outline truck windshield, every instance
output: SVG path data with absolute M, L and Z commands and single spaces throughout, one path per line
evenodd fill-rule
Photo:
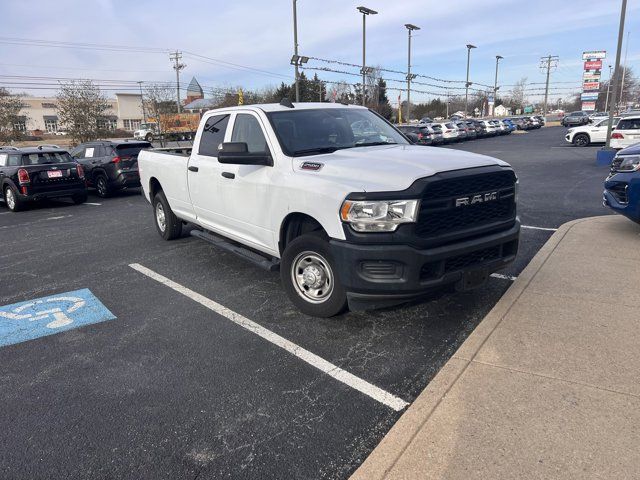
M 273 112 L 267 114 L 279 140 L 283 150 L 287 155 L 294 156 L 310 155 L 318 153 L 328 153 L 342 149 L 378 145 L 399 144 L 408 145 L 407 140 L 387 122 L 368 110 L 352 108 L 320 108 Z

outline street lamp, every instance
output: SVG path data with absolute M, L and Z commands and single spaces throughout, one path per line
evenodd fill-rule
M 291 57 L 290 64 L 295 66 L 295 72 L 296 77 L 295 82 L 295 86 L 296 102 L 300 101 L 299 100 L 299 85 L 298 81 L 299 75 L 299 67 L 308 62 L 309 57 L 305 56 L 301 56 L 296 53 Z
M 622 0 L 621 7 L 620 20 L 617 46 L 614 73 L 619 74 L 620 65 L 620 61 L 624 31 L 625 19 L 626 14 L 627 0 Z M 613 125 L 613 117 L 616 104 L 618 100 L 618 84 L 617 80 L 613 88 L 611 102 L 609 105 L 609 119 L 607 128 L 606 147 L 608 150 L 610 147 L 610 142 Z
M 469 81 L 470 54 L 471 49 L 473 49 L 477 48 L 477 47 L 471 44 L 467 44 L 466 47 L 468 51 L 467 60 L 466 78 L 465 91 L 465 108 L 464 112 L 465 118 L 467 117 L 468 107 L 468 91 L 469 87 L 471 84 Z
M 494 100 L 493 102 L 494 106 L 493 106 L 491 114 L 494 115 L 495 108 L 495 104 L 497 100 L 497 90 L 500 88 L 497 86 L 498 74 L 498 69 L 499 61 L 505 57 L 499 56 L 501 55 L 496 55 L 496 68 L 495 72 L 494 91 Z
M 410 100 L 411 80 L 417 76 L 411 74 L 411 45 L 412 31 L 419 30 L 421 28 L 411 24 L 404 24 L 408 31 L 408 58 L 407 83 L 407 100 L 406 121 L 410 123 L 410 115 L 411 105 Z
M 366 7 L 361 6 L 356 9 L 363 14 L 363 18 L 362 59 L 362 105 L 366 107 L 366 75 L 368 71 L 366 67 L 366 19 L 367 15 L 374 15 L 379 12 L 373 10 Z

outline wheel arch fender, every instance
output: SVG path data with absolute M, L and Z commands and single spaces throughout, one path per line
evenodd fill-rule
M 295 211 L 289 213 L 285 216 L 280 224 L 278 235 L 278 250 L 282 254 L 288 243 L 294 239 L 304 234 L 315 232 L 328 236 L 330 231 L 316 216 L 300 211 Z

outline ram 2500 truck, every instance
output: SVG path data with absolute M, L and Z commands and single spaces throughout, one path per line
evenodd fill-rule
M 332 316 L 346 309 L 372 308 L 407 302 L 445 284 L 464 290 L 480 286 L 490 274 L 510 263 L 517 253 L 520 225 L 516 213 L 517 178 L 510 165 L 495 158 L 459 151 L 412 145 L 403 135 L 379 115 L 363 107 L 321 103 L 295 103 L 284 100 L 279 104 L 240 106 L 209 111 L 202 117 L 190 156 L 143 150 L 138 157 L 141 180 L 146 198 L 152 203 L 157 232 L 167 241 L 179 237 L 184 223 L 196 225 L 191 234 L 241 255 L 268 270 L 278 270 L 289 298 L 303 313 L 320 317 Z

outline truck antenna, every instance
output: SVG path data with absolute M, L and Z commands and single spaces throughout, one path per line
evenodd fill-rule
M 285 97 L 285 98 L 282 99 L 279 104 L 288 108 L 295 108 L 293 104 L 290 99 Z

